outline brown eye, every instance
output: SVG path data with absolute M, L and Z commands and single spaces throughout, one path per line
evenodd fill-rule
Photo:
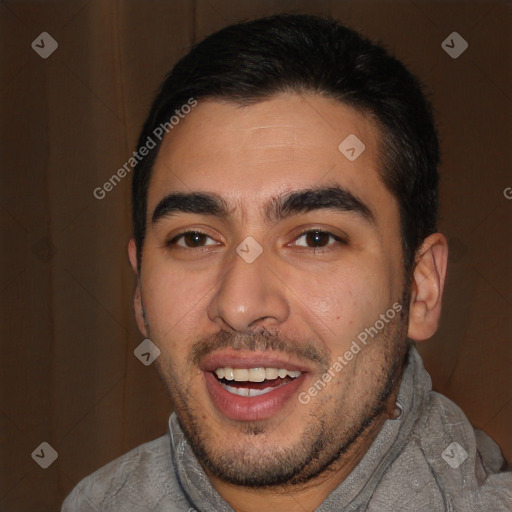
M 213 239 L 204 233 L 197 231 L 189 231 L 180 234 L 171 240 L 167 245 L 174 245 L 186 248 L 193 248 L 202 247 L 206 245 L 215 245 L 215 241 L 211 240 Z M 209 238 L 213 243 L 206 243 Z
M 298 246 L 312 248 L 322 248 L 330 246 L 334 243 L 339 242 L 343 243 L 342 239 L 329 232 L 325 231 L 317 230 L 311 230 L 301 233 L 296 239 L 296 245 Z M 304 242 L 299 243 L 302 238 Z

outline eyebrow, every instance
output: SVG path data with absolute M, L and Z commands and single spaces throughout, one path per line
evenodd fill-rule
M 350 212 L 355 214 L 364 221 L 370 224 L 375 224 L 375 218 L 369 207 L 361 200 L 346 189 L 338 185 L 323 187 L 313 187 L 290 192 L 270 199 L 265 208 L 264 216 L 268 222 L 277 222 L 294 215 L 307 213 L 312 211 L 324 209 L 333 210 L 339 212 Z M 175 192 L 167 195 L 160 200 L 153 213 L 152 218 L 153 224 L 165 217 L 169 217 L 181 213 L 189 213 L 203 215 L 214 216 L 224 219 L 229 218 L 232 210 L 223 198 L 213 193 L 193 192 L 189 193 Z

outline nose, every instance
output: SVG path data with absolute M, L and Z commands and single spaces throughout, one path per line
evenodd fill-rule
M 242 258 L 238 253 L 234 253 L 222 275 L 219 285 L 208 306 L 208 315 L 210 320 L 224 328 L 228 327 L 239 332 L 246 332 L 257 326 L 276 328 L 288 319 L 289 311 L 289 304 L 286 294 L 287 288 L 278 276 L 277 268 L 272 268 L 270 259 L 264 251 L 257 259 L 249 263 Z

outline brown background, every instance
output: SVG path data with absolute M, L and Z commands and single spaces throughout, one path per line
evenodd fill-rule
M 503 189 L 512 186 L 512 63 L 512 4 L 504 1 L 279 1 L 219 0 L 148 1 L 134 0 L 24 1 L 0 1 L 1 65 L 1 135 L 0 232 L 2 253 L 0 280 L 1 302 L 0 512 L 56 512 L 65 496 L 80 479 L 127 450 L 165 433 L 170 407 L 154 368 L 143 366 L 132 353 L 141 340 L 132 317 L 131 300 L 133 281 L 124 249 L 130 232 L 130 178 L 126 178 L 102 200 L 95 199 L 91 191 L 105 182 L 129 157 L 155 89 L 171 66 L 198 39 L 234 21 L 282 11 L 328 13 L 388 46 L 424 81 L 436 108 L 444 157 L 442 169 L 442 227 L 452 246 L 442 327 L 433 339 L 420 347 L 436 388 L 456 401 L 474 423 L 498 441 L 508 459 L 512 461 L 512 356 L 511 201 L 504 198 Z M 444 52 L 440 43 L 454 30 L 468 41 L 469 49 L 455 61 Z M 50 442 L 60 456 L 47 470 L 41 469 L 30 456 L 41 441 Z M 30 43 L 43 31 L 48 31 L 60 46 L 46 61 L 33 51 Z

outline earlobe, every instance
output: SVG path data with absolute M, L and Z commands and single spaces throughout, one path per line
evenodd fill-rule
M 138 328 L 142 335 L 146 338 L 148 337 L 147 322 L 145 318 L 141 292 L 141 285 L 137 262 L 137 253 L 136 244 L 134 239 L 130 239 L 128 246 L 128 255 L 132 269 L 136 277 L 136 285 L 133 302 L 135 317 Z
M 436 331 L 438 327 L 441 313 L 442 298 L 446 274 L 448 255 L 448 247 L 446 239 L 441 233 L 435 233 L 426 238 L 417 252 L 416 265 L 414 270 L 409 315 L 408 337 L 416 341 L 421 341 L 430 338 Z

